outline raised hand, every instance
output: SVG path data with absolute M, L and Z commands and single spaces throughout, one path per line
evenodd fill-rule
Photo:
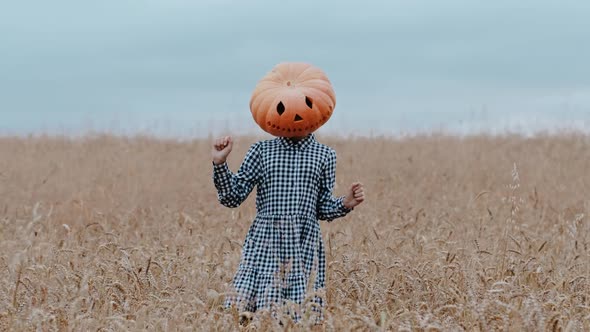
M 354 182 L 351 186 L 343 201 L 344 206 L 348 209 L 351 209 L 360 204 L 364 201 L 365 197 L 363 184 L 359 182 Z
M 232 150 L 233 144 L 233 140 L 231 136 L 225 136 L 215 140 L 212 147 L 212 155 L 213 163 L 217 165 L 225 163 L 228 156 Z

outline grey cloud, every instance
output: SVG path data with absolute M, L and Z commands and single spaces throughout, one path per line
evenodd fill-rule
M 75 123 L 76 119 L 110 117 L 114 114 L 136 113 L 170 115 L 200 112 L 200 119 L 212 112 L 243 112 L 249 93 L 258 79 L 276 63 L 282 61 L 309 61 L 325 69 L 335 85 L 343 114 L 361 106 L 376 105 L 369 111 L 376 116 L 387 108 L 379 105 L 400 105 L 399 109 L 386 111 L 416 115 L 413 122 L 428 121 L 427 111 L 437 106 L 448 113 L 494 103 L 508 107 L 513 98 L 527 98 L 533 104 L 544 95 L 559 95 L 563 90 L 586 91 L 590 84 L 590 43 L 585 42 L 590 26 L 590 3 L 583 1 L 502 1 L 488 2 L 458 1 L 369 1 L 357 2 L 335 1 L 194 1 L 173 0 L 169 1 L 104 1 L 93 3 L 66 1 L 34 3 L 27 1 L 8 3 L 0 14 L 0 113 L 10 114 L 3 128 L 21 127 L 23 112 L 51 114 L 56 116 L 42 116 L 35 126 L 54 123 L 58 120 Z M 559 112 L 556 105 L 543 112 Z M 433 105 L 424 105 L 423 99 L 431 99 Z

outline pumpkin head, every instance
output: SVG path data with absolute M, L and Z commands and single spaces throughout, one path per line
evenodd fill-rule
M 280 63 L 258 82 L 250 101 L 250 110 L 255 121 L 265 131 L 275 136 L 290 137 L 305 136 L 313 132 L 329 120 L 335 107 L 335 94 L 330 82 L 325 73 L 318 68 L 304 63 Z

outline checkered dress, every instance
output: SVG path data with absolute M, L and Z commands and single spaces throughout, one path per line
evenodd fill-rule
M 321 290 L 325 285 L 325 253 L 318 219 L 331 221 L 351 211 L 343 206 L 343 197 L 332 197 L 335 180 L 336 154 L 334 150 L 316 141 L 315 136 L 311 134 L 298 141 L 281 137 L 253 144 L 236 174 L 231 172 L 226 164 L 214 165 L 213 179 L 217 190 L 220 203 L 228 207 L 237 207 L 245 200 L 253 188 L 257 186 L 256 208 L 257 215 L 247 234 L 242 250 L 241 260 L 233 281 L 236 295 L 227 297 L 226 306 L 235 304 L 242 310 L 253 312 L 262 308 L 269 308 L 291 302 L 301 304 L 306 297 L 308 290 Z M 323 301 L 316 297 L 314 301 L 323 307 Z M 313 289 L 307 284 L 313 280 Z

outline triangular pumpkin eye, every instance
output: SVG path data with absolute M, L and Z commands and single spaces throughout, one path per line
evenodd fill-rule
M 312 108 L 313 104 L 313 102 L 312 98 L 311 98 L 307 96 L 305 98 L 305 102 L 308 107 L 311 108 Z
M 284 113 L 285 109 L 285 107 L 283 103 L 282 102 L 279 102 L 278 106 L 277 104 L 277 111 L 279 115 L 282 115 Z

